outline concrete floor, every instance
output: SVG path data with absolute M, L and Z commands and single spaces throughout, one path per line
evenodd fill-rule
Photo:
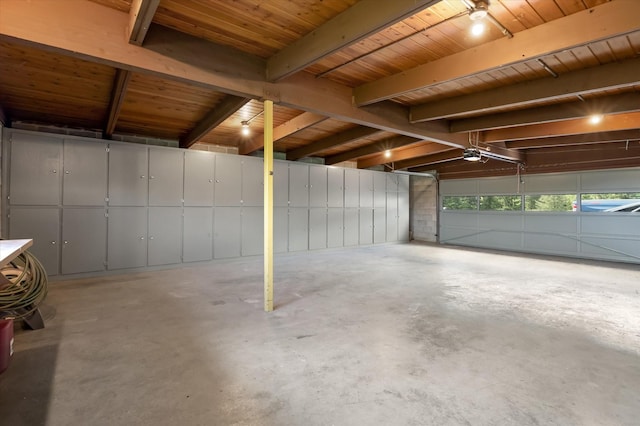
M 284 255 L 276 257 L 276 312 L 262 312 L 262 261 L 260 257 L 211 263 L 192 267 L 53 283 L 44 310 L 47 329 L 19 333 L 11 368 L 0 377 L 0 424 L 5 425 L 563 425 L 638 425 L 640 407 L 640 266 L 586 262 L 563 262 L 541 257 L 519 256 L 418 244 L 404 244 Z

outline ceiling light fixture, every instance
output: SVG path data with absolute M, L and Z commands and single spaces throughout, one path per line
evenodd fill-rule
M 242 127 L 241 132 L 243 136 L 247 136 L 250 134 L 250 130 L 248 121 L 242 121 Z
M 472 21 L 476 21 L 481 20 L 487 16 L 488 12 L 488 2 L 483 0 L 478 0 L 474 2 L 473 8 L 472 6 L 469 11 L 469 16 Z
M 595 114 L 590 116 L 589 121 L 592 125 L 596 125 L 603 121 L 603 115 L 601 114 Z
M 384 153 L 385 158 L 390 158 L 391 156 L 391 152 L 390 150 L 386 150 Z
M 463 160 L 474 162 L 477 162 L 481 160 L 481 151 L 475 148 L 469 148 L 464 150 L 463 156 Z
M 485 26 L 483 22 L 476 22 L 472 25 L 471 30 L 471 32 L 473 36 L 479 36 L 483 34 L 485 29 Z

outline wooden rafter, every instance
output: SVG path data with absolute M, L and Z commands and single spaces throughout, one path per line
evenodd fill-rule
M 527 139 L 515 141 L 509 141 L 505 143 L 506 147 L 513 149 L 545 148 L 568 145 L 575 145 L 594 144 L 625 141 L 636 141 L 640 140 L 640 129 L 605 132 L 599 132 L 595 133 L 565 136 L 548 137 L 537 139 Z
M 160 0 L 133 0 L 130 9 L 130 21 L 128 30 L 129 38 L 129 42 L 135 45 L 141 46 L 143 43 L 152 21 L 154 15 L 159 5 Z
M 297 160 L 314 154 L 333 147 L 343 145 L 379 132 L 379 130 L 363 126 L 358 126 L 327 137 L 287 152 L 287 160 Z
M 379 141 L 365 146 L 360 147 L 344 152 L 330 156 L 325 158 L 325 164 L 329 165 L 352 160 L 375 153 L 378 153 L 415 143 L 421 141 L 414 138 L 403 136 L 398 136 Z
M 105 137 L 110 138 L 115 130 L 130 79 L 132 73 L 129 71 L 121 69 L 117 69 L 114 79 L 110 100 L 108 114 L 104 131 Z
M 129 44 L 126 40 L 111 35 L 127 29 L 129 15 L 92 2 L 81 0 L 67 0 L 63 2 L 3 0 L 0 16 L 0 39 L 10 39 L 14 42 L 32 45 L 81 59 L 183 82 L 229 94 L 256 99 L 271 99 L 283 106 L 319 114 L 342 121 L 358 124 L 417 138 L 428 139 L 451 146 L 465 146 L 467 138 L 463 135 L 458 135 L 424 126 L 413 125 L 407 121 L 408 111 L 404 106 L 390 104 L 374 112 L 354 106 L 350 87 L 302 73 L 297 73 L 275 84 L 266 82 L 264 60 L 228 47 L 219 45 L 160 26 L 152 26 L 145 40 L 145 48 Z
M 305 112 L 282 124 L 273 129 L 273 138 L 274 142 L 294 134 L 323 121 L 327 119 L 327 117 L 317 114 Z M 241 143 L 239 149 L 239 154 L 249 154 L 263 147 L 264 143 L 264 139 L 262 134 L 259 134 L 247 141 Z
M 560 75 L 556 78 L 548 77 L 460 96 L 440 100 L 411 107 L 410 112 L 410 122 L 418 122 L 432 120 L 477 112 L 487 113 L 508 107 L 524 107 L 542 101 L 548 101 L 582 95 L 604 90 L 632 86 L 640 83 L 640 57 L 624 61 L 611 63 L 570 72 Z
M 405 160 L 394 162 L 394 168 L 399 170 L 409 168 L 426 165 L 436 164 L 461 159 L 464 151 L 460 149 L 447 149 L 436 153 L 419 157 L 412 158 Z
M 640 92 L 633 92 L 596 98 L 592 100 L 571 102 L 553 105 L 549 105 L 522 110 L 456 120 L 451 121 L 450 128 L 452 132 L 466 132 L 545 123 L 586 117 L 595 114 L 610 114 L 640 111 Z
M 188 148 L 194 144 L 203 136 L 219 125 L 243 106 L 251 99 L 230 95 L 228 95 L 198 122 L 196 126 L 187 134 L 180 139 L 180 148 Z
M 428 144 L 405 148 L 396 151 L 392 151 L 391 156 L 387 157 L 383 152 L 375 155 L 364 158 L 358 160 L 358 168 L 367 168 L 382 164 L 395 162 L 423 156 L 429 155 L 448 150 L 448 148 L 436 143 L 428 143 Z
M 392 1 L 366 0 L 361 0 L 353 6 L 299 40 L 283 49 L 269 58 L 267 65 L 267 76 L 270 81 L 275 81 L 301 70 L 326 56 L 382 30 L 438 2 L 440 0 L 396 0 Z
M 357 105 L 365 105 L 395 97 L 413 90 L 418 90 L 437 83 L 449 81 L 474 74 L 537 58 L 573 47 L 581 46 L 610 37 L 637 31 L 640 12 L 640 2 L 632 1 L 613 1 L 519 32 L 512 38 L 503 38 L 481 45 L 379 80 L 364 84 L 354 89 L 354 100 Z

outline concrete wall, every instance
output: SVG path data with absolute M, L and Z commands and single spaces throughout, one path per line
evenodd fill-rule
M 411 238 L 418 241 L 437 242 L 438 222 L 438 186 L 435 178 L 419 176 L 410 176 L 410 228 L 412 233 Z

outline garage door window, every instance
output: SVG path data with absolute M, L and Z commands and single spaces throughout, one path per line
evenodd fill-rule
M 591 193 L 587 194 L 582 194 L 580 201 L 580 211 L 585 212 L 630 213 L 640 213 L 640 193 Z
M 487 211 L 521 211 L 522 207 L 522 197 L 519 195 L 488 195 L 484 196 L 480 196 L 480 210 Z
M 443 196 L 443 210 L 478 210 L 478 196 Z
M 577 199 L 577 194 L 542 194 L 538 195 L 525 195 L 525 210 L 528 211 L 553 212 L 569 212 L 574 211 L 575 203 Z

